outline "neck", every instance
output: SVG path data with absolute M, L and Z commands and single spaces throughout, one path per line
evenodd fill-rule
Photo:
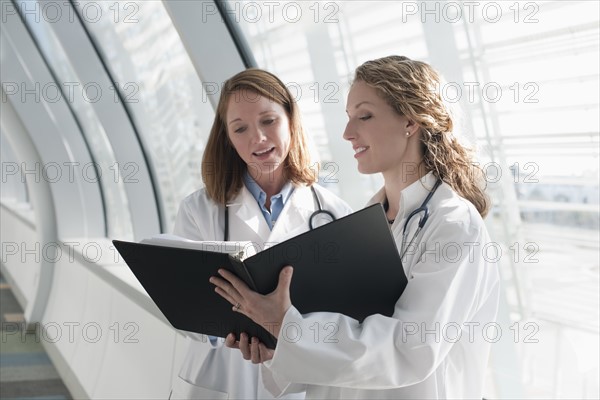
M 283 165 L 274 170 L 267 173 L 264 172 L 255 180 L 260 188 L 264 191 L 266 195 L 265 205 L 266 209 L 270 207 L 270 201 L 271 197 L 281 191 L 286 182 L 283 175 Z
M 423 165 L 419 163 L 419 167 L 415 169 L 415 163 L 410 163 L 399 170 L 389 171 L 383 173 L 385 193 L 388 205 L 387 216 L 389 220 L 393 220 L 396 216 L 399 210 L 400 202 L 400 195 L 403 190 L 426 175 L 428 172 Z

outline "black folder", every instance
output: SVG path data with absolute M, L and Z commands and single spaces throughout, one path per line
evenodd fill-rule
M 225 268 L 233 272 L 255 290 L 263 294 L 270 293 L 276 288 L 280 270 L 287 265 L 293 265 L 294 271 L 290 290 L 292 303 L 302 314 L 314 312 L 332 312 L 344 314 L 361 322 L 371 314 L 393 315 L 395 305 L 407 283 L 400 257 L 381 204 L 376 204 L 268 248 L 242 261 L 229 254 L 215 252 L 153 245 L 113 240 L 114 245 L 144 288 L 172 326 L 181 330 L 221 337 L 233 332 L 238 336 L 242 331 L 257 337 L 269 348 L 275 348 L 276 338 L 266 330 L 243 315 L 232 310 L 232 306 L 215 292 L 209 278 L 216 275 L 219 268 Z

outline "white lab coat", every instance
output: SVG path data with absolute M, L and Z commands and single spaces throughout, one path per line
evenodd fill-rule
M 263 387 L 261 370 L 267 371 L 264 366 L 256 365 L 244 360 L 239 350 L 226 348 L 220 339 L 215 347 L 202 334 L 188 339 L 189 347 L 179 374 L 179 379 L 174 382 L 171 398 L 193 398 L 266 399 L 274 397 Z M 307 186 L 296 187 L 287 201 L 271 231 L 256 201 L 244 185 L 239 194 L 228 204 L 229 212 L 229 241 L 251 241 L 261 247 L 282 241 L 309 230 L 308 221 L 313 212 L 318 209 L 311 190 Z M 191 194 L 182 201 L 175 223 L 174 234 L 193 240 L 223 240 L 224 230 L 224 209 L 215 205 L 206 195 L 205 190 L 201 189 Z M 343 201 L 318 185 L 314 185 L 323 209 L 332 212 L 337 219 L 352 212 L 350 207 Z M 304 392 L 288 396 L 288 398 L 304 399 Z
M 495 263 L 487 261 L 496 255 L 482 253 L 490 239 L 481 217 L 471 203 L 458 196 L 447 184 L 443 183 L 429 202 L 430 218 L 405 256 L 403 266 L 408 278 L 406 289 L 396 304 L 393 316 L 372 315 L 361 323 L 342 314 L 321 312 L 302 315 L 292 306 L 286 314 L 273 359 L 264 363 L 272 373 L 267 386 L 273 394 L 292 392 L 306 388 L 306 398 L 323 399 L 403 399 L 480 398 L 494 329 L 484 330 L 484 326 L 495 321 L 499 296 L 499 275 Z M 392 229 L 399 250 L 402 243 L 402 230 L 406 217 L 422 203 L 436 179 L 431 173 L 402 191 L 399 212 Z M 407 230 L 407 243 L 411 240 L 418 220 L 415 216 Z M 369 203 L 383 202 L 384 196 L 383 188 Z M 294 328 L 287 339 L 285 335 L 287 325 Z

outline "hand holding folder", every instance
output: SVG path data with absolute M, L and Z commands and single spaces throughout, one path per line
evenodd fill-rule
M 215 292 L 209 278 L 217 275 L 218 268 L 224 268 L 234 273 L 252 289 L 262 294 L 268 294 L 276 288 L 280 270 L 288 264 L 295 268 L 290 290 L 292 303 L 302 314 L 321 311 L 341 313 L 361 321 L 372 314 L 393 315 L 395 304 L 405 288 L 407 281 L 382 205 L 376 204 L 253 254 L 254 246 L 248 242 L 181 242 L 153 244 L 113 241 L 116 248 L 168 321 L 177 329 L 221 337 L 233 332 L 238 338 L 241 331 L 256 337 L 269 348 L 275 348 L 276 339 L 266 330 L 243 315 L 232 310 L 232 306 Z M 206 246 L 213 246 L 211 250 L 206 250 Z

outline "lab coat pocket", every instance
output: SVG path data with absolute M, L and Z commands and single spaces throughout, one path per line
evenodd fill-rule
M 209 399 L 214 400 L 228 399 L 229 397 L 228 393 L 216 391 L 198 386 L 188 382 L 180 377 L 176 377 L 170 395 L 169 400 Z

